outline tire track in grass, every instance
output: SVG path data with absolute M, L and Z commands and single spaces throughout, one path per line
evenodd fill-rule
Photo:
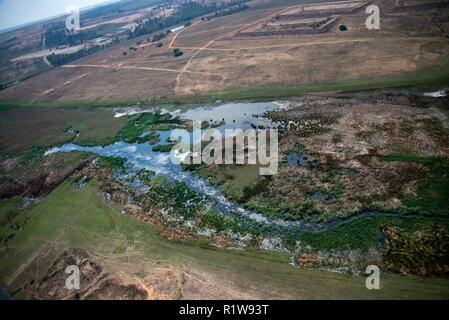
M 110 212 L 105 205 L 104 207 L 103 207 L 109 221 L 109 223 L 111 227 L 112 230 L 116 229 L 115 228 L 115 222 Z

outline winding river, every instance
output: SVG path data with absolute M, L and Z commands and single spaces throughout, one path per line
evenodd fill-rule
M 107 146 L 84 147 L 71 143 L 50 150 L 45 153 L 50 154 L 56 152 L 87 151 L 103 156 L 122 157 L 127 159 L 127 164 L 133 164 L 132 168 L 127 172 L 126 177 L 134 176 L 137 171 L 141 169 L 151 170 L 171 180 L 177 180 L 185 182 L 189 187 L 217 201 L 217 209 L 226 214 L 237 213 L 265 225 L 272 225 L 293 228 L 298 232 L 305 230 L 310 231 L 316 231 L 334 227 L 340 223 L 364 215 L 380 214 L 391 215 L 398 215 L 398 213 L 386 213 L 374 211 L 370 212 L 364 212 L 358 215 L 347 218 L 317 223 L 300 220 L 296 221 L 286 221 L 279 219 L 271 219 L 260 213 L 245 209 L 241 206 L 231 202 L 221 193 L 220 189 L 210 186 L 207 180 L 201 179 L 190 173 L 182 170 L 180 165 L 171 163 L 170 153 L 153 152 L 150 143 L 132 143 L 118 142 Z M 171 112 L 173 116 L 178 115 L 182 118 L 200 121 L 212 121 L 212 123 L 218 123 L 224 120 L 225 124 L 217 128 L 224 135 L 225 130 L 239 128 L 243 130 L 256 126 L 272 127 L 276 125 L 258 116 L 269 110 L 279 109 L 284 107 L 281 103 L 274 102 L 270 103 L 233 103 L 190 109 L 183 113 L 179 111 Z M 160 144 L 167 144 L 166 139 L 171 135 L 171 131 L 159 131 L 161 140 Z M 135 187 L 140 188 L 140 192 L 146 193 L 145 188 L 136 177 L 132 184 Z

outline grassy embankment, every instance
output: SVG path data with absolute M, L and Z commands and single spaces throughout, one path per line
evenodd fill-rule
M 268 101 L 274 99 L 300 95 L 308 93 L 331 92 L 345 92 L 371 90 L 389 88 L 407 88 L 411 90 L 415 89 L 420 91 L 435 90 L 439 88 L 449 86 L 449 67 L 445 64 L 443 65 L 436 65 L 431 68 L 427 68 L 412 72 L 404 73 L 403 75 L 389 78 L 385 77 L 374 79 L 355 80 L 339 82 L 325 82 L 294 87 L 278 87 L 274 86 L 266 87 L 230 88 L 223 91 L 213 91 L 192 95 L 188 95 L 169 97 L 139 97 L 128 99 L 87 100 L 79 101 L 55 102 L 5 101 L 0 101 L 0 108 L 11 107 L 26 107 L 30 108 L 43 107 L 113 107 L 140 104 L 144 105 L 167 104 L 204 103 L 209 103 L 217 100 L 228 101 L 246 100 L 259 101 Z

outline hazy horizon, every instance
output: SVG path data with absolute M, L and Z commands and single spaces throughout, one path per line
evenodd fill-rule
M 92 5 L 99 4 L 106 2 L 110 2 L 110 0 L 41 0 L 37 1 L 33 0 L 0 0 L 0 30 L 8 29 L 32 22 L 59 15 L 64 14 L 69 6 L 74 5 L 80 8 L 87 7 Z

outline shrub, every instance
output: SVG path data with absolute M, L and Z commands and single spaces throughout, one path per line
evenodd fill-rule
M 162 145 L 158 145 L 152 148 L 152 151 L 157 152 L 171 152 L 172 148 L 178 144 L 176 143 L 173 144 Z
M 176 48 L 173 52 L 175 57 L 179 57 L 179 56 L 183 55 L 183 53 L 180 49 Z
M 335 133 L 332 138 L 332 142 L 335 144 L 342 142 L 343 138 L 342 134 L 339 133 Z
M 124 168 L 124 166 L 126 159 L 121 157 L 107 157 L 101 156 L 98 161 L 98 165 L 109 168 L 115 169 Z

